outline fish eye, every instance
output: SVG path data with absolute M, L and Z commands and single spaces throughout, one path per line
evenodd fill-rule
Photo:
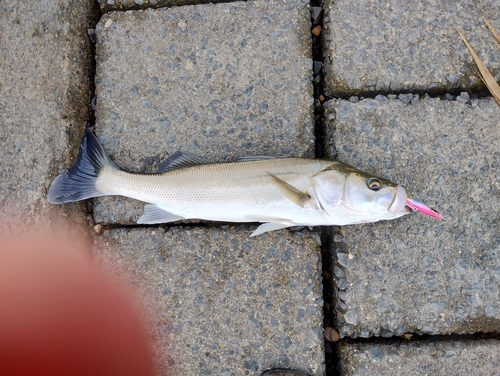
M 378 180 L 374 178 L 370 178 L 368 181 L 367 185 L 370 190 L 377 191 L 381 188 L 381 182 Z

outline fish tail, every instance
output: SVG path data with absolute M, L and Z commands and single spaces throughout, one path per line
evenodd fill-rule
M 65 171 L 56 178 L 52 183 L 48 191 L 48 201 L 53 204 L 59 204 L 73 202 L 94 197 L 103 196 L 107 194 L 97 190 L 96 183 L 100 173 L 104 167 L 109 166 L 117 168 L 113 161 L 109 158 L 104 149 L 95 136 L 87 129 L 80 146 L 80 150 L 75 163 L 70 169 Z

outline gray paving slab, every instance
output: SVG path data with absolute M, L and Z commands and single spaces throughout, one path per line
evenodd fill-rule
M 298 1 L 250 1 L 225 4 L 211 4 L 131 12 L 112 12 L 103 16 L 97 28 L 97 134 L 109 154 L 122 167 L 135 171 L 154 171 L 170 155 L 179 150 L 186 151 L 217 161 L 248 155 L 314 156 L 314 141 L 311 44 L 310 31 L 310 14 L 305 4 Z M 95 221 L 101 223 L 134 223 L 142 213 L 142 204 L 125 199 L 109 197 L 96 200 Z
M 462 0 L 450 2 L 443 1 L 379 0 L 350 1 L 346 0 L 325 0 L 324 36 L 325 56 L 325 90 L 331 95 L 337 96 L 400 91 L 446 91 L 457 88 L 466 89 L 482 85 L 470 55 L 460 39 L 455 29 L 460 29 L 494 75 L 500 73 L 500 48 L 482 21 L 481 17 L 489 18 L 498 31 L 500 27 L 500 7 L 497 0 L 484 0 L 476 1 Z
M 433 334 L 487 332 L 499 331 L 500 327 L 500 235 L 499 230 L 500 196 L 500 141 L 498 127 L 500 108 L 491 98 L 466 100 L 468 94 L 464 93 L 454 101 L 414 97 L 407 105 L 400 99 L 381 96 L 356 102 L 334 100 L 327 104 L 331 139 L 330 154 L 361 169 L 389 179 L 407 187 L 410 197 L 421 200 L 442 213 L 446 218 L 441 221 L 417 213 L 394 221 L 343 227 L 334 238 L 335 268 L 337 295 L 337 325 L 341 336 L 358 337 L 401 335 L 406 332 Z
M 339 375 L 343 376 L 352 375 L 382 375 L 386 376 L 395 375 L 468 375 L 472 376 L 499 375 L 500 363 L 498 355 L 500 351 L 500 341 L 492 339 L 486 340 L 467 340 L 415 341 L 404 343 L 400 342 L 383 344 L 363 343 L 351 343 L 341 342 L 336 346 L 340 356 L 339 369 Z
M 2 163 L 0 178 L 0 221 L 6 226 L 1 228 L 3 233 L 9 227 L 13 230 L 29 227 L 29 225 L 50 226 L 53 219 L 62 218 L 84 219 L 81 204 L 62 207 L 51 206 L 46 200 L 46 191 L 52 179 L 65 167 L 78 150 L 79 138 L 83 131 L 83 122 L 89 119 L 90 102 L 91 44 L 86 31 L 96 19 L 98 9 L 93 1 L 79 1 L 77 6 L 73 1 L 57 1 L 47 0 L 39 2 L 30 1 L 24 2 L 5 0 L 0 3 L 0 102 L 0 159 Z
M 304 370 L 313 375 L 322 375 L 324 371 L 324 357 L 322 323 L 322 294 L 319 235 L 311 232 L 295 232 L 279 231 L 249 239 L 250 232 L 243 227 L 224 226 L 211 228 L 146 228 L 106 230 L 96 241 L 94 251 L 98 262 L 117 276 L 128 286 L 133 286 L 147 310 L 152 332 L 156 340 L 157 355 L 161 374 L 176 375 L 259 375 L 263 370 L 274 367 L 290 367 Z

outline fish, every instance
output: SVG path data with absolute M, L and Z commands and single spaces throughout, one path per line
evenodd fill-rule
M 193 154 L 177 152 L 170 157 L 162 170 L 152 174 L 142 174 L 123 171 L 112 161 L 94 134 L 86 129 L 74 166 L 58 175 L 50 185 L 47 195 L 48 201 L 54 205 L 78 201 L 100 196 L 117 195 L 128 197 L 145 202 L 144 213 L 138 220 L 137 224 L 157 224 L 192 219 L 226 222 L 257 222 L 262 223 L 250 236 L 256 236 L 266 232 L 296 226 L 323 226 L 359 224 L 399 218 L 413 211 L 407 204 L 408 197 L 405 188 L 388 180 L 363 172 L 347 164 L 335 160 L 266 156 L 244 157 L 228 162 L 215 163 Z

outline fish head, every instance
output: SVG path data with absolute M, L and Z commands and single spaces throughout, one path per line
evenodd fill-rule
M 318 174 L 313 179 L 317 198 L 322 208 L 335 224 L 340 225 L 373 222 L 394 219 L 410 213 L 410 208 L 406 205 L 407 195 L 405 188 L 386 179 L 365 173 L 350 166 L 339 162 Z

